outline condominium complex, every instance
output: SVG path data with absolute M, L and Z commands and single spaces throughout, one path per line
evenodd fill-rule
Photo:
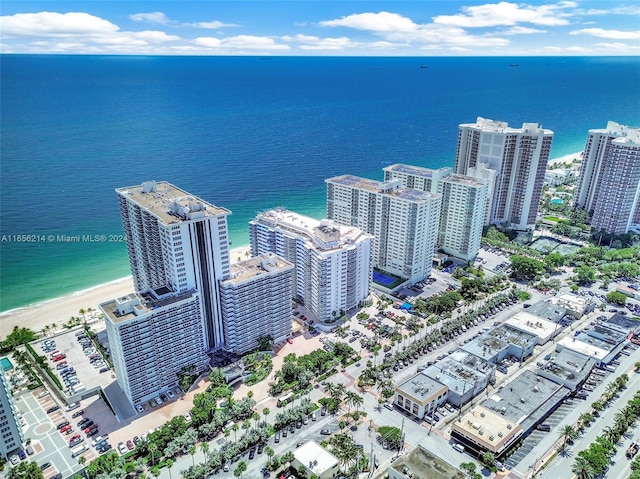
M 330 320 L 342 311 L 346 311 L 357 306 L 368 297 L 371 281 L 371 253 L 373 237 L 354 226 L 341 226 L 330 220 L 318 220 L 283 209 L 275 209 L 259 214 L 250 224 L 250 239 L 252 254 L 275 253 L 295 265 L 292 288 L 292 294 L 295 299 L 301 302 L 322 321 Z
M 451 168 L 442 168 L 437 170 L 401 164 L 395 164 L 384 169 L 385 181 L 400 180 L 403 186 L 439 194 L 441 198 L 441 203 L 438 232 L 437 247 L 449 255 L 467 261 L 471 261 L 477 256 L 480 246 L 486 207 L 489 182 L 484 179 L 477 179 L 471 176 L 452 174 Z
M 24 439 L 22 429 L 17 416 L 17 410 L 15 406 L 9 385 L 6 377 L 4 371 L 0 370 L 0 455 L 6 459 L 20 448 Z
M 448 254 L 468 262 L 473 261 L 480 249 L 484 215 L 487 202 L 487 194 L 488 188 L 486 183 L 471 177 L 462 175 L 450 175 L 439 182 L 438 191 L 442 198 L 438 243 L 439 248 Z
M 488 224 L 498 224 L 521 230 L 533 230 L 535 223 L 553 136 L 553 131 L 541 128 L 537 123 L 524 123 L 522 128 L 510 128 L 507 123 L 478 117 L 475 123 L 459 125 L 459 131 L 454 169 L 456 173 L 485 179 L 494 178 L 494 183 L 489 185 Z M 491 169 L 494 173 L 485 171 Z
M 141 185 L 117 189 L 135 290 L 135 294 L 102 303 L 100 307 L 104 313 L 111 357 L 120 387 L 132 404 L 137 405 L 179 382 L 177 374 L 182 368 L 193 367 L 198 372 L 204 369 L 207 363 L 206 351 L 224 346 L 224 339 L 219 294 L 219 281 L 228 278 L 230 272 L 227 229 L 228 210 L 211 205 L 166 182 L 149 181 Z
M 193 291 L 176 295 L 168 293 L 163 297 L 157 297 L 152 289 L 149 293 L 139 294 L 134 293 L 102 303 L 100 307 L 104 314 L 110 353 L 119 386 L 125 395 L 133 405 L 141 404 L 177 384 L 179 372 L 186 368 L 193 368 L 191 372 L 199 372 L 204 370 L 208 363 L 205 346 L 205 331 L 199 294 Z
M 201 297 L 202 316 L 205 324 L 207 348 L 214 348 L 223 345 L 222 323 L 218 297 L 218 281 L 229 276 L 230 265 L 228 247 L 227 216 L 231 211 L 210 204 L 166 182 L 149 181 L 137 186 L 117 189 L 131 267 L 136 292 L 143 293 L 158 289 L 161 296 L 170 293 L 178 294 L 196 290 Z
M 221 282 L 220 295 L 227 349 L 237 354 L 242 354 L 256 348 L 259 338 L 268 336 L 273 343 L 284 341 L 291 335 L 292 325 L 291 304 L 291 296 L 293 265 L 273 253 L 264 253 L 252 258 L 232 265 L 229 278 Z
M 575 204 L 592 215 L 591 225 L 594 230 L 617 234 L 623 234 L 640 224 L 640 128 L 629 127 L 610 121 L 604 129 L 590 129 L 584 152 Z
M 348 175 L 344 175 L 325 180 L 327 184 L 327 216 L 341 224 L 354 226 L 374 235 L 373 258 L 374 266 L 380 270 L 398 277 L 408 282 L 417 282 L 430 275 L 434 251 L 436 244 L 441 198 L 438 194 L 403 187 L 400 179 L 383 182 Z

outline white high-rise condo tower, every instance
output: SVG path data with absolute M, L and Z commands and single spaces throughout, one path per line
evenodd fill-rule
M 506 122 L 490 120 L 478 117 L 476 123 L 464 124 L 459 125 L 459 130 L 455 163 L 455 173 L 487 179 L 495 178 L 494 183 L 489 185 L 490 195 L 488 205 L 488 224 L 504 225 L 515 230 L 534 230 L 548 159 L 554 132 L 542 128 L 536 123 L 524 123 L 522 128 L 510 128 Z M 487 170 L 492 170 L 496 173 L 488 174 Z
M 381 182 L 348 175 L 344 175 L 324 180 L 327 184 L 327 216 L 340 224 L 357 227 L 374 236 L 373 259 L 374 267 L 412 283 L 422 280 L 430 275 L 436 243 L 441 198 L 438 194 L 402 187 L 402 181 L 398 179 L 386 182 Z
M 594 129 L 590 130 L 584 151 L 577 192 L 575 199 L 575 205 L 585 210 L 592 216 L 591 225 L 594 231 L 603 231 L 607 233 L 622 234 L 640 226 L 640 128 L 626 126 L 610 121 L 605 129 Z
M 230 211 L 210 204 L 166 182 L 149 181 L 141 185 L 117 189 L 135 290 L 133 294 L 100 304 L 105 316 L 111 354 L 120 387 L 134 405 L 177 383 L 177 372 L 184 368 L 194 367 L 198 372 L 205 367 L 207 360 L 206 351 L 223 346 L 224 340 L 219 295 L 219 281 L 229 277 L 229 262 L 227 220 Z
M 221 303 L 224 321 L 226 348 L 238 354 L 243 354 L 255 348 L 261 337 L 270 337 L 272 343 L 279 343 L 286 340 L 292 333 L 291 291 L 293 264 L 272 253 L 265 253 L 232 265 L 230 277 L 221 282 Z
M 7 379 L 3 371 L 0 371 L 0 455 L 6 459 L 13 453 L 16 453 L 21 447 L 24 440 L 22 429 L 18 417 L 18 411 L 15 405 Z
M 369 296 L 372 275 L 371 256 L 373 237 L 356 227 L 339 225 L 329 220 L 318 220 L 286 210 L 275 209 L 259 214 L 250 224 L 250 238 L 252 254 L 275 253 L 295 265 L 291 295 L 297 300 L 301 302 L 322 321 L 330 320 L 342 311 L 347 311 L 357 306 Z
M 482 231 L 484 222 L 488 188 L 489 181 L 464 175 L 452 174 L 451 168 L 441 168 L 437 170 L 402 164 L 395 164 L 383 169 L 386 181 L 401 179 L 403 186 L 438 193 L 442 198 L 440 213 L 437 247 L 449 255 L 467 261 L 471 261 L 476 257 L 480 247 Z

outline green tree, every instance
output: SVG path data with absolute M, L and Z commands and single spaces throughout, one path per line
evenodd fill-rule
M 171 479 L 171 469 L 174 463 L 175 462 L 171 459 L 167 459 L 165 462 L 167 468 L 169 473 L 169 479 Z
M 486 452 L 482 454 L 481 459 L 483 464 L 489 468 L 494 467 L 495 456 L 492 452 L 488 451 L 486 451 Z
M 242 474 L 247 470 L 247 463 L 244 461 L 239 461 L 238 465 L 234 471 L 234 476 L 242 478 Z
M 226 381 L 224 373 L 221 368 L 214 368 L 209 375 L 210 385 L 212 389 L 222 386 L 226 385 Z
M 591 284 L 596 281 L 596 273 L 595 269 L 591 267 L 586 265 L 582 265 L 574 269 L 575 275 L 575 279 L 578 283 L 582 285 Z
M 189 446 L 188 451 L 189 453 L 192 457 L 192 464 L 195 468 L 195 458 L 196 448 L 193 444 Z
M 519 255 L 512 255 L 510 259 L 512 272 L 511 274 L 514 278 L 522 280 L 529 280 L 533 279 L 538 275 L 545 271 L 546 268 L 544 263 L 538 260 Z
M 616 304 L 622 306 L 626 305 L 626 301 L 627 297 L 622 293 L 615 291 L 610 291 L 606 296 L 607 302 Z
M 44 476 L 38 464 L 34 462 L 21 462 L 16 465 L 10 468 L 6 476 L 7 479 L 44 479 Z
M 562 450 L 566 449 L 567 444 L 571 443 L 577 438 L 578 434 L 575 428 L 571 425 L 564 425 L 559 432 L 559 434 L 563 442 L 561 448 Z

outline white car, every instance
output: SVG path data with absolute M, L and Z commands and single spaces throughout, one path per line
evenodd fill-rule
M 126 446 L 123 442 L 120 442 L 118 445 L 118 450 L 121 455 L 127 454 L 128 450 Z
M 138 404 L 137 406 L 136 404 L 136 408 L 137 412 L 142 413 L 144 412 L 144 409 L 142 405 Z
M 167 393 L 166 393 L 169 399 L 174 399 L 175 395 L 174 394 L 171 390 L 168 390 Z
M 190 412 L 189 414 L 188 412 L 184 414 L 184 417 L 186 422 L 190 422 L 191 421 L 191 417 Z

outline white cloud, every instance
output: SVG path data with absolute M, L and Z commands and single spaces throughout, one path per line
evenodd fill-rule
M 130 15 L 129 18 L 134 21 L 139 22 L 146 22 L 151 23 L 166 24 L 170 23 L 170 21 L 163 12 L 153 12 L 149 13 L 139 13 Z
M 514 35 L 527 34 L 546 33 L 548 30 L 544 30 L 527 27 L 515 26 L 508 29 L 502 30 L 499 33 L 503 35 Z
M 408 32 L 413 31 L 418 27 L 412 20 L 394 13 L 384 12 L 376 13 L 366 13 L 349 15 L 340 19 L 319 22 L 320 26 L 331 27 L 346 27 L 374 32 L 399 32 L 397 31 Z
M 635 40 L 640 39 L 640 31 L 631 31 L 609 30 L 604 29 L 600 28 L 589 28 L 587 29 L 576 30 L 569 32 L 572 35 L 586 35 L 616 40 Z
M 208 29 L 216 29 L 233 27 L 237 27 L 241 26 L 237 24 L 225 23 L 215 20 L 217 21 L 201 22 L 183 24 L 186 26 L 197 28 Z
M 433 18 L 433 22 L 437 24 L 471 28 L 498 26 L 502 25 L 509 26 L 521 23 L 529 23 L 537 25 L 554 26 L 565 25 L 569 23 L 566 17 L 570 15 L 562 10 L 575 7 L 576 2 L 562 2 L 555 4 L 542 5 L 538 6 L 522 5 L 506 2 L 501 2 L 496 4 L 488 4 L 466 7 L 462 7 L 463 13 L 455 15 L 441 15 Z
M 339 20 L 321 21 L 320 25 L 329 27 L 342 26 L 369 31 L 392 43 L 398 42 L 409 45 L 413 43 L 433 43 L 445 45 L 488 46 L 504 46 L 510 44 L 509 40 L 501 38 L 484 36 L 474 36 L 469 34 L 461 28 L 451 26 L 431 24 L 421 25 L 415 23 L 408 18 L 399 15 L 385 12 L 350 15 Z
M 637 46 L 634 46 L 623 43 L 617 42 L 610 43 L 597 43 L 596 45 L 597 47 L 605 50 L 622 52 L 631 53 L 637 54 Z
M 576 10 L 575 13 L 581 15 L 609 15 L 613 14 L 626 15 L 640 15 L 640 6 L 634 5 L 627 5 L 625 6 L 621 6 L 615 7 L 608 9 L 593 9 L 595 8 L 585 10 L 581 9 Z
M 246 35 L 240 35 L 219 39 L 211 37 L 199 37 L 193 41 L 198 45 L 213 48 L 222 48 L 226 50 L 251 50 L 266 51 L 289 50 L 290 46 L 283 44 L 278 44 L 271 38 Z
M 82 12 L 71 12 L 62 14 L 54 12 L 40 12 L 38 13 L 18 14 L 0 17 L 0 28 L 4 36 L 25 37 L 44 37 L 77 36 L 107 34 L 111 34 L 118 31 L 119 27 L 104 19 Z

